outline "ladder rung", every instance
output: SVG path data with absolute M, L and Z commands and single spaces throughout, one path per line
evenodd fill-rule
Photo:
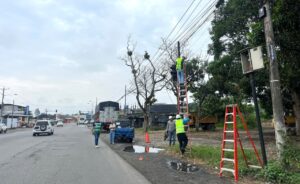
M 233 115 L 233 113 L 226 113 L 226 115 Z
M 223 140 L 226 142 L 234 142 L 234 140 L 228 139 Z
M 231 121 L 227 122 L 224 123 L 228 124 L 233 124 L 233 122 Z
M 234 162 L 234 159 L 224 158 L 222 158 L 223 161 L 227 161 Z
M 225 171 L 232 172 L 234 175 L 234 169 L 225 168 L 221 168 L 221 172 Z
M 253 165 L 248 165 L 249 167 L 254 168 L 261 169 L 263 167 L 259 166 Z
M 227 133 L 233 133 L 235 131 L 224 131 Z
M 180 97 L 185 97 L 187 95 L 180 95 Z
M 234 149 L 230 149 L 226 148 L 228 149 L 223 149 L 223 151 L 234 152 Z

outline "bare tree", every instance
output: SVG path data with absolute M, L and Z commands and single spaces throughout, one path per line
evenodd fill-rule
M 173 45 L 173 43 L 168 41 L 168 40 L 162 38 L 162 44 L 160 48 L 160 49 L 163 54 L 162 62 L 163 61 L 170 71 L 171 66 L 176 64 L 176 60 L 178 57 L 178 49 L 177 47 Z M 175 96 L 177 97 L 177 82 L 173 80 L 172 81 L 172 77 L 169 74 L 165 81 L 166 83 L 166 89 L 172 91 Z M 187 56 L 190 54 L 185 50 L 186 44 L 182 44 L 180 48 L 180 52 L 187 58 Z
M 133 78 L 133 82 L 135 87 L 135 92 L 136 98 L 138 105 L 143 112 L 144 120 L 143 127 L 145 132 L 147 131 L 149 124 L 149 114 L 150 106 L 156 101 L 155 97 L 155 93 L 162 90 L 165 86 L 164 81 L 166 77 L 167 71 L 160 67 L 158 68 L 154 66 L 154 62 L 150 58 L 149 53 L 145 52 L 144 56 L 136 54 L 135 50 L 136 44 L 131 44 L 130 38 L 128 38 L 127 45 L 127 55 L 122 58 L 121 59 L 125 62 L 126 66 L 130 67 Z
M 204 83 L 204 77 L 206 68 L 208 64 L 207 59 L 208 61 L 208 58 L 204 59 L 203 60 L 201 56 L 190 58 L 190 53 L 187 48 L 187 42 L 186 42 L 181 45 L 180 51 L 185 59 L 186 65 L 186 79 L 188 87 L 189 88 L 193 88 L 200 85 Z M 162 46 L 159 48 L 165 53 L 164 62 L 169 68 L 173 65 L 176 64 L 176 60 L 178 56 L 178 48 L 174 47 L 171 42 L 169 42 L 166 40 L 162 39 Z M 170 75 L 168 75 L 166 82 L 166 88 L 171 91 L 172 91 L 175 96 L 177 96 L 177 82 L 173 80 L 172 80 Z

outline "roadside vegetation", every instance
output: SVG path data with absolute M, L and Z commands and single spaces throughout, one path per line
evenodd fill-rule
M 286 166 L 281 165 L 277 160 L 269 160 L 268 166 L 263 169 L 258 169 L 248 168 L 245 163 L 243 156 L 240 150 L 238 154 L 239 164 L 239 177 L 251 177 L 257 180 L 265 181 L 278 184 L 296 184 L 300 183 L 300 147 L 291 147 L 286 148 L 284 155 L 284 159 L 286 163 Z M 220 147 L 214 146 L 209 146 L 200 145 L 191 147 L 191 152 L 189 152 L 189 147 L 185 156 L 187 160 L 195 160 L 205 164 L 212 169 L 219 169 L 221 154 Z M 250 164 L 258 165 L 258 162 L 253 151 L 245 150 L 245 154 L 247 159 Z M 170 151 L 174 154 L 180 154 L 179 146 L 177 144 L 176 146 L 167 148 L 169 152 Z M 233 158 L 232 152 L 231 155 L 226 155 L 230 158 Z

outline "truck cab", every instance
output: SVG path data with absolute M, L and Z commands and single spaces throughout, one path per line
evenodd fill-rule
M 132 143 L 131 142 L 133 141 L 135 132 L 131 121 L 127 119 L 123 119 L 125 120 L 117 120 L 116 122 L 115 137 L 115 141 L 117 142 L 124 141 Z
M 78 119 L 77 125 L 84 125 L 86 120 L 86 115 L 80 115 Z

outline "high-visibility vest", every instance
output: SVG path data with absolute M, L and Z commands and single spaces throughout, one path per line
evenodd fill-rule
M 103 124 L 99 123 L 95 123 L 94 132 L 95 133 L 100 133 L 101 129 L 101 125 Z
M 176 134 L 183 133 L 185 133 L 183 121 L 183 119 L 176 119 L 176 123 L 175 121 L 176 127 Z
M 182 62 L 184 60 L 180 57 L 176 59 L 176 70 L 182 70 Z

